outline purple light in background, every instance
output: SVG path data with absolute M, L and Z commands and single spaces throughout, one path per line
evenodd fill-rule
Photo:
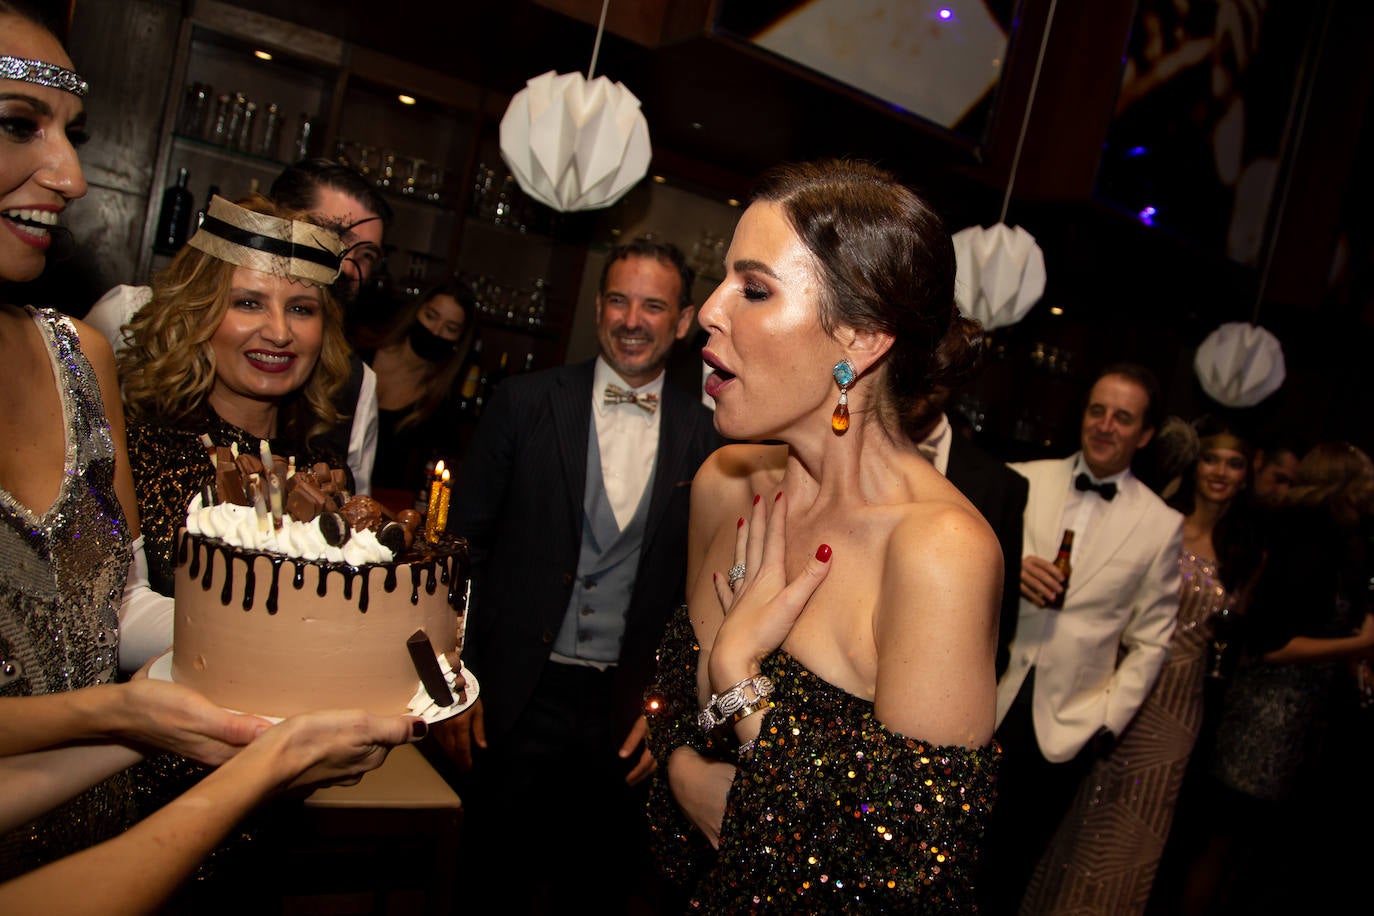
M 1158 212 L 1154 206 L 1147 206 L 1138 213 L 1138 219 L 1144 224 L 1150 226 L 1154 226 L 1154 218 Z
M 1147 147 L 1143 146 L 1135 146 L 1125 151 L 1125 157 L 1136 157 L 1148 154 L 1149 151 Z
M 953 18 L 953 12 L 948 8 L 941 8 L 936 15 L 942 20 L 949 20 Z

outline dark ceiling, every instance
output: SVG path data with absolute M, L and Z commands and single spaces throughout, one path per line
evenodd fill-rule
M 641 100 L 655 148 L 655 168 L 681 172 L 675 177 L 718 191 L 741 196 L 759 171 L 780 161 L 828 155 L 854 155 L 881 161 L 917 185 L 928 175 L 963 169 L 976 179 L 974 188 L 958 187 L 961 199 L 976 188 L 977 163 L 972 144 L 934 127 L 747 49 L 743 43 L 710 34 L 708 3 L 688 4 L 702 9 L 696 32 L 653 49 L 605 31 L 595 73 L 624 83 Z M 526 80 L 547 71 L 587 73 L 597 34 L 595 24 L 552 11 L 532 0 L 470 0 L 438 3 L 399 0 L 381 6 L 356 0 L 298 0 L 290 5 L 262 0 L 239 0 L 239 5 L 338 36 L 350 42 L 510 95 L 522 89 Z M 920 175 L 905 174 L 901 163 L 920 163 Z M 575 4 L 599 12 L 600 3 Z

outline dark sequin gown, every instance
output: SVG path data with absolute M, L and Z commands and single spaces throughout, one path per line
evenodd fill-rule
M 648 807 L 660 873 L 690 894 L 689 911 L 712 913 L 781 912 L 840 913 L 974 913 L 974 883 L 982 836 L 994 794 L 997 749 L 935 746 L 888 731 L 874 716 L 872 705 L 818 678 L 782 650 L 765 659 L 762 672 L 774 680 L 773 704 L 756 747 L 739 766 L 727 800 L 718 852 L 680 811 L 667 784 L 667 759 L 673 750 L 685 744 L 710 757 L 736 762 L 732 736 L 722 727 L 708 738 L 696 723 L 698 647 L 684 606 L 673 618 L 660 649 L 658 678 L 647 697 L 660 708 L 650 716 L 650 745 L 659 764 Z
M 29 309 L 49 351 L 63 409 L 66 444 L 64 479 L 54 504 L 39 516 L 0 489 L 0 696 L 29 696 L 69 691 L 115 679 L 118 648 L 118 613 L 130 559 L 130 530 L 114 490 L 115 455 L 96 374 L 80 349 L 78 336 L 70 320 L 53 311 Z M 109 838 L 126 828 L 132 820 L 128 777 L 120 773 L 30 824 L 0 836 L 0 881 Z M 48 384 L 43 378 L 29 383 Z
M 1218 616 L 1234 607 L 1234 598 L 1224 587 L 1215 561 L 1184 550 L 1178 559 L 1182 578 L 1180 608 L 1167 659 L 1151 691 L 1111 753 L 1094 763 L 1029 884 L 1020 913 L 1065 916 L 1144 913 L 1169 834 L 1187 766 L 1203 723 L 1204 689 L 1211 639 Z

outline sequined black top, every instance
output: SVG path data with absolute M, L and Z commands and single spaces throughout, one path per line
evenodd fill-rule
M 77 333 L 70 320 L 51 310 L 29 310 L 49 352 L 62 406 L 66 444 L 64 478 L 54 504 L 39 516 L 0 489 L 0 696 L 30 696 L 74 690 L 114 680 L 118 653 L 118 613 L 130 559 L 130 530 L 114 489 L 115 454 L 96 373 L 81 351 Z M 130 824 L 132 815 L 127 777 L 120 773 L 29 825 L 0 836 L 0 881 L 115 835 Z M 49 384 L 45 379 L 29 379 L 28 384 Z
M 206 433 L 217 447 L 237 444 L 240 453 L 260 455 L 262 440 L 212 414 L 204 420 L 175 427 L 142 420 L 130 422 L 128 430 L 128 446 L 152 588 L 162 594 L 172 596 L 175 570 L 173 547 L 176 532 L 185 522 L 190 501 L 206 484 L 215 482 L 214 468 L 199 436 Z M 285 457 L 295 455 L 297 467 L 308 467 L 321 460 L 336 468 L 345 468 L 345 459 L 322 443 L 308 448 L 285 448 L 278 441 L 268 440 L 272 451 Z
M 694 720 L 698 710 L 696 675 L 699 650 L 684 606 L 669 623 L 660 651 L 657 683 L 649 688 L 650 744 L 658 763 L 648 807 L 658 867 L 667 878 L 689 891 L 692 912 L 975 913 L 973 886 L 982 835 L 993 798 L 998 749 L 931 745 L 890 731 L 874 717 L 872 705 L 820 679 L 782 650 L 765 659 L 762 671 L 774 681 L 773 704 L 755 749 L 739 762 L 726 727 L 706 736 Z M 667 762 L 672 750 L 684 745 L 739 766 L 727 799 L 718 852 L 682 813 L 667 786 Z

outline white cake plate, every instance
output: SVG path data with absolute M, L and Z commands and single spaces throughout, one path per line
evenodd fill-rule
M 475 676 L 463 665 L 459 665 L 465 685 L 465 699 L 457 700 L 448 707 L 440 707 L 432 700 L 422 684 L 409 703 L 406 713 L 420 717 L 428 724 L 432 725 L 452 717 L 471 707 L 478 697 L 479 686 Z M 173 681 L 172 673 L 173 651 L 168 651 L 151 663 L 148 674 L 151 678 L 166 681 Z M 437 659 L 451 691 L 456 699 L 460 695 L 458 681 L 446 657 L 442 654 Z M 259 716 L 273 722 L 281 722 L 281 717 Z

